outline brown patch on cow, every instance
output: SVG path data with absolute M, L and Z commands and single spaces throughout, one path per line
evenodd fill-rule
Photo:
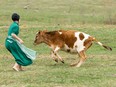
M 81 32 L 79 35 L 80 40 L 83 40 L 84 38 L 84 36 Z
M 91 48 L 92 42 L 92 37 L 90 37 L 84 41 L 85 50 L 87 50 L 90 46 Z
M 49 31 L 51 32 L 46 32 L 46 34 L 48 34 L 52 36 L 56 34 L 57 31 Z
M 56 45 L 60 47 L 61 49 L 64 45 L 64 42 L 61 37 L 58 31 L 48 31 L 50 32 L 45 32 L 44 37 L 46 42 L 45 43 L 51 46 L 51 44 L 55 45 L 56 47 Z
M 60 48 L 64 47 L 64 43 L 65 44 L 70 48 L 73 48 L 74 44 L 77 39 L 75 36 L 75 32 L 78 32 L 74 30 L 60 30 L 58 31 L 52 31 L 46 32 L 48 31 L 45 32 L 41 35 L 40 36 L 44 39 L 44 43 L 45 43 L 50 46 L 52 45 L 50 44 L 56 45 L 54 46 L 59 46 Z M 62 34 L 58 33 L 61 32 L 62 32 Z M 39 38 L 39 40 L 40 40 L 40 39 Z
M 77 38 L 75 36 L 75 31 L 73 30 L 69 30 L 67 31 L 62 31 L 61 37 L 64 41 L 65 43 L 69 48 L 73 48 L 75 41 L 76 43 Z

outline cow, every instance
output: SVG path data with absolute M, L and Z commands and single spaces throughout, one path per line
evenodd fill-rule
M 92 43 L 95 42 L 101 46 L 107 49 L 108 50 L 112 51 L 112 48 L 103 44 L 94 37 L 90 36 L 90 35 L 83 32 L 78 31 L 74 30 L 62 30 L 50 31 L 45 30 L 41 31 L 38 31 L 35 38 L 34 43 L 36 45 L 41 44 L 39 43 L 44 43 L 46 44 L 52 49 L 51 54 L 51 55 L 54 61 L 55 60 L 57 63 L 59 59 L 63 64 L 64 62 L 64 60 L 58 55 L 58 51 L 60 50 L 65 51 L 71 53 L 75 53 L 79 55 L 80 57 L 79 61 L 75 63 L 71 64 L 71 66 L 73 66 L 80 67 L 82 63 L 86 60 L 87 57 L 85 53 L 88 48 L 92 46 L 90 45 L 94 44 Z

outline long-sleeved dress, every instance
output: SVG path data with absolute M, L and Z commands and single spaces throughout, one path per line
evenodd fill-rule
M 15 60 L 19 65 L 26 66 L 32 64 L 32 60 L 29 58 L 28 57 L 22 50 L 15 39 L 12 38 L 11 34 L 13 33 L 17 35 L 19 34 L 19 25 L 15 22 L 13 22 L 10 27 L 8 31 L 8 36 L 5 41 L 5 46 L 10 53 L 12 54 L 15 59 Z

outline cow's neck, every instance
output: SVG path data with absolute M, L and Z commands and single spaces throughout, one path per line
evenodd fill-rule
M 47 36 L 45 39 L 44 37 L 44 42 L 42 42 L 48 45 L 51 46 L 51 42 L 48 38 Z

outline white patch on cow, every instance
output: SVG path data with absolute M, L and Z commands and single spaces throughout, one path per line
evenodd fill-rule
M 57 46 L 56 47 L 54 50 L 56 52 L 61 48 Z
M 98 44 L 102 46 L 103 44 L 101 42 L 97 42 Z
M 84 61 L 80 61 L 76 67 L 80 67 L 83 62 Z
M 63 49 L 61 50 L 66 50 L 64 51 L 70 50 L 71 53 L 76 53 L 81 51 L 84 50 L 85 46 L 84 45 L 84 41 L 89 38 L 90 35 L 83 33 L 84 32 L 75 32 L 75 36 L 77 39 L 77 40 L 74 44 L 73 48 L 70 48 L 65 44 Z M 84 39 L 82 40 L 80 40 L 79 35 L 81 33 L 84 35 Z
M 84 45 L 84 40 L 85 42 L 86 38 L 87 40 L 90 35 L 83 33 L 84 32 L 75 32 L 75 36 L 77 39 L 78 40 L 74 43 L 74 49 L 75 49 L 79 52 L 83 50 L 84 50 L 85 46 Z M 80 40 L 79 35 L 81 33 L 84 35 L 84 39 L 82 40 Z M 77 47 L 76 49 L 75 47 L 76 45 Z
M 59 34 L 62 34 L 62 32 L 59 32 Z

